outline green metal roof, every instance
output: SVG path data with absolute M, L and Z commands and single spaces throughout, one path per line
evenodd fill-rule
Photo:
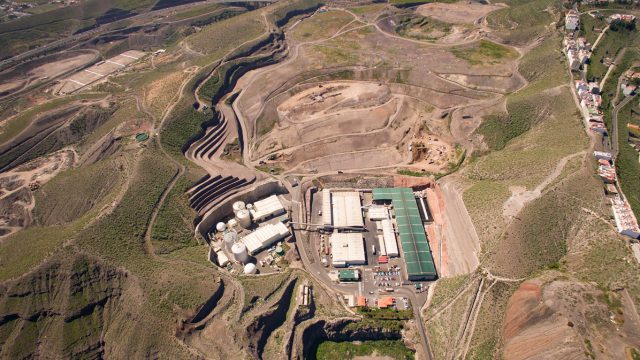
M 410 188 L 376 188 L 372 190 L 374 201 L 389 200 L 393 203 L 402 249 L 403 256 L 407 267 L 408 279 L 424 277 L 436 277 L 436 272 L 430 248 L 413 192 Z
M 339 270 L 339 279 L 343 280 L 346 279 L 350 279 L 348 280 L 354 279 L 352 280 L 357 280 L 359 279 L 359 275 L 356 270 Z

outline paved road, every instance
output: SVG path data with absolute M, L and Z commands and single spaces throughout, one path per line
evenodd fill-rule
M 636 95 L 627 97 L 617 105 L 614 108 L 612 112 L 612 133 L 609 141 L 610 145 L 610 151 L 613 155 L 614 159 L 617 157 L 619 149 L 618 144 L 619 133 L 618 124 L 618 115 L 620 110 L 625 107 L 628 103 L 634 99 Z

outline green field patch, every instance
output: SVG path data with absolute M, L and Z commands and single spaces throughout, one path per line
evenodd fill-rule
M 443 37 L 451 33 L 452 29 L 452 25 L 448 23 L 431 18 L 418 15 L 413 15 L 402 18 L 397 26 L 396 25 L 395 31 L 401 36 L 418 40 L 434 41 Z
M 320 343 L 315 354 L 312 354 L 312 359 L 323 360 L 348 359 L 352 359 L 356 357 L 377 356 L 382 356 L 397 360 L 407 360 L 416 358 L 414 352 L 407 348 L 401 340 L 367 340 L 366 341 L 348 342 L 343 342 L 325 341 Z
M 291 37 L 296 40 L 301 41 L 313 41 L 329 37 L 333 35 L 341 28 L 354 20 L 354 17 L 350 14 L 344 11 L 335 10 L 319 13 L 309 18 L 304 20 L 295 27 L 291 32 Z
M 452 53 L 457 57 L 467 61 L 470 65 L 491 65 L 503 63 L 508 60 L 517 58 L 518 54 L 514 49 L 486 40 L 481 40 L 471 46 L 457 47 L 452 49 Z
M 206 56 L 197 61 L 201 65 L 205 65 L 217 59 L 221 58 L 232 49 L 251 39 L 255 38 L 265 31 L 265 26 L 256 12 L 250 12 L 205 26 L 198 32 L 187 37 L 185 41 L 191 49 Z
M 640 37 L 637 36 L 638 33 L 634 30 L 630 30 L 626 28 L 620 28 L 615 31 L 612 29 L 608 30 L 594 50 L 590 58 L 590 62 L 587 69 L 587 79 L 590 81 L 599 81 L 603 79 L 608 69 L 608 68 L 605 64 L 606 59 L 615 60 L 618 55 L 623 48 L 634 44 L 638 44 Z

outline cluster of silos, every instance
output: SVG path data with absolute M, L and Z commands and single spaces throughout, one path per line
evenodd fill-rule
M 251 226 L 251 214 L 249 210 L 246 206 L 244 202 L 240 201 L 237 201 L 232 205 L 235 216 L 235 218 L 241 227 L 247 229 Z

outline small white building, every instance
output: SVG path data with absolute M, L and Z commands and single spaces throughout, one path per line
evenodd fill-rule
M 286 212 L 284 207 L 279 199 L 275 194 L 264 199 L 254 202 L 252 210 L 249 210 L 254 221 L 258 222 L 273 216 L 277 216 L 285 213 Z
M 386 251 L 386 255 L 390 257 L 398 257 L 399 255 L 398 247 L 397 245 L 395 232 L 391 220 L 387 219 L 382 221 L 382 229 L 384 242 Z
M 331 193 L 329 189 L 322 189 L 322 224 L 325 226 L 332 226 L 332 212 L 331 197 Z
M 568 51 L 567 52 L 567 56 L 570 68 L 573 71 L 577 71 L 580 69 L 581 63 L 578 57 L 578 56 L 574 50 L 570 50 Z
M 569 31 L 574 31 L 578 29 L 579 27 L 580 17 L 578 13 L 574 10 L 570 10 L 567 14 L 565 20 L 565 29 Z
M 386 207 L 382 206 L 372 206 L 368 208 L 368 216 L 371 221 L 377 221 L 384 220 L 389 218 L 389 213 Z

